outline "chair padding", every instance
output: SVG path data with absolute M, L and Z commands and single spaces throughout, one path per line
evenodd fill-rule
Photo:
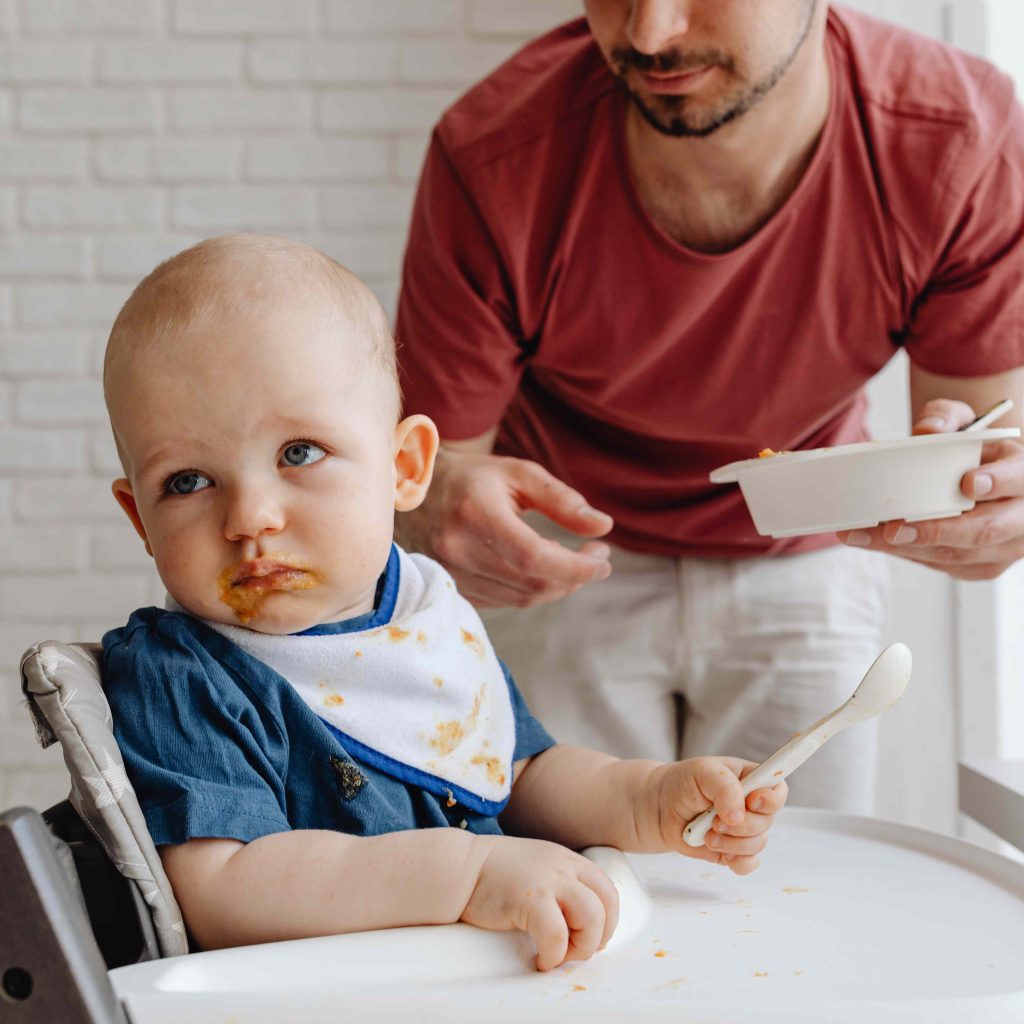
M 35 725 L 38 741 L 45 748 L 59 741 L 71 779 L 70 802 L 122 875 L 135 884 L 150 910 L 161 954 L 168 957 L 189 952 L 183 920 L 158 854 L 148 832 L 139 803 L 125 773 L 124 764 L 112 730 L 111 713 L 101 684 L 98 645 L 45 641 L 31 646 L 21 660 L 22 687 Z

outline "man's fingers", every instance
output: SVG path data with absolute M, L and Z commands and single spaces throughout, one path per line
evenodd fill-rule
M 612 518 L 605 513 L 591 507 L 582 495 L 555 477 L 537 463 L 517 459 L 512 465 L 512 480 L 515 487 L 515 497 L 521 508 L 539 511 L 566 529 L 586 537 L 602 536 L 609 532 L 614 524 Z
M 502 608 L 513 607 L 526 608 L 556 600 L 573 592 L 579 588 L 572 586 L 552 586 L 543 591 L 524 591 L 508 585 L 504 582 L 477 575 L 456 572 L 452 574 L 455 580 L 460 594 L 478 608 Z
M 909 524 L 899 523 L 887 524 L 881 532 L 883 541 L 895 548 L 923 549 L 932 548 L 957 548 L 976 556 L 1024 538 L 1024 499 L 1010 499 L 999 504 L 979 506 L 955 519 L 926 521 Z M 976 557 L 964 558 L 968 561 L 988 560 Z
M 591 545 L 586 552 L 574 551 L 553 540 L 544 538 L 509 510 L 488 534 L 488 547 L 501 564 L 503 581 L 512 587 L 533 593 L 542 593 L 553 584 L 574 586 L 606 578 L 611 570 L 608 558 L 610 551 L 606 545 Z
M 913 546 L 891 547 L 882 542 L 876 544 L 874 549 L 941 571 L 954 578 L 965 580 L 993 580 L 1024 555 L 1024 542 L 982 552 L 974 551 L 968 548 L 940 547 L 917 548 Z
M 900 521 L 869 529 L 840 534 L 840 539 L 849 544 L 897 555 L 916 561 L 942 566 L 1010 563 L 1024 554 L 1024 498 L 1010 498 L 995 504 L 983 504 L 956 518 L 908 523 Z
M 968 424 L 977 417 L 973 408 L 964 402 L 946 399 L 935 399 L 928 402 L 918 410 L 913 429 L 914 435 L 955 431 Z
M 961 482 L 961 490 L 966 496 L 985 501 L 1024 495 L 1024 450 L 1018 441 L 1003 441 L 992 459 L 984 462 L 977 468 L 966 473 Z

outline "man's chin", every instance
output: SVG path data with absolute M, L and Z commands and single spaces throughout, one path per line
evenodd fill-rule
M 724 113 L 697 109 L 687 98 L 657 99 L 645 97 L 631 91 L 630 97 L 645 121 L 659 133 L 676 138 L 701 138 L 710 135 L 737 117 L 745 108 L 727 108 Z

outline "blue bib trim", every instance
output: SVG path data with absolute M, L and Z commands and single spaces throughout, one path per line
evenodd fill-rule
M 351 756 L 373 767 L 406 784 L 420 788 L 436 796 L 444 798 L 451 797 L 474 812 L 489 817 L 495 817 L 507 806 L 509 796 L 502 801 L 488 801 L 454 784 L 396 760 L 365 745 L 344 733 L 329 722 L 321 718 L 321 722 L 331 734 Z

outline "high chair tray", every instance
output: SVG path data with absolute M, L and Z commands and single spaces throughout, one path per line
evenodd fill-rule
M 567 1021 L 607 1022 L 678 1021 L 724 1024 L 878 1024 L 911 1021 L 929 1024 L 1024 1021 L 1024 866 L 957 839 L 891 823 L 821 811 L 788 809 L 779 814 L 760 868 L 747 878 L 680 855 L 628 856 L 601 848 L 587 852 L 611 873 L 620 890 L 623 922 L 608 949 L 591 960 L 540 974 L 531 969 L 531 946 L 521 935 L 482 932 L 464 925 L 398 929 L 204 953 L 123 968 L 109 975 L 134 1024 L 198 1024 L 351 1021 L 354 1014 L 373 1014 L 380 1021 Z

